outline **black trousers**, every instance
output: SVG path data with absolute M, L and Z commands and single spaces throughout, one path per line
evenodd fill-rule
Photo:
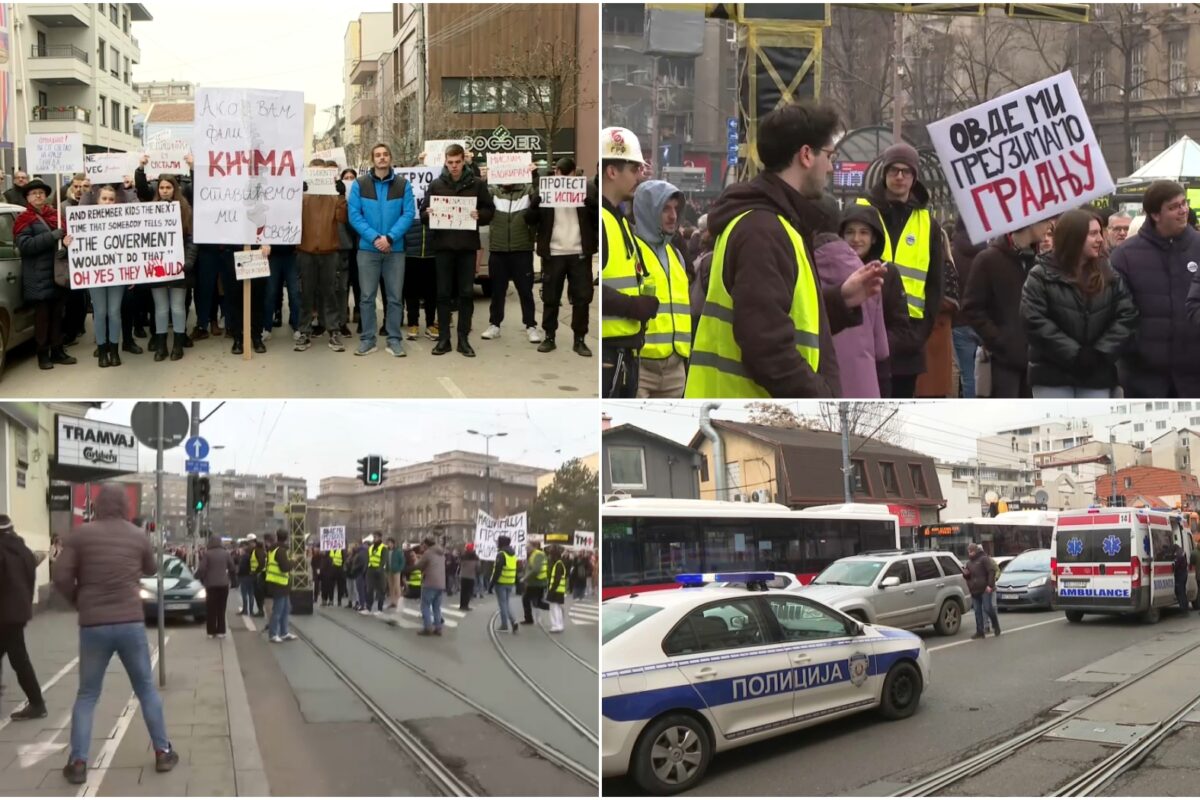
M 327 603 L 331 603 L 333 599 L 335 580 L 335 575 L 329 570 L 322 572 L 319 585 L 320 589 L 320 601 Z
M 135 284 L 128 287 L 122 297 L 121 314 L 123 342 L 129 342 L 134 340 L 133 332 L 135 327 L 149 328 L 153 331 L 151 316 L 153 311 L 153 301 L 149 286 L 145 284 Z
M 639 373 L 639 357 L 627 348 L 610 348 L 602 345 L 602 395 L 606 398 L 632 399 L 637 397 Z
M 450 341 L 450 318 L 453 301 L 457 300 L 459 314 L 457 331 L 460 339 L 467 337 L 470 331 L 473 313 L 473 298 L 476 252 L 472 251 L 451 251 L 438 253 L 436 257 L 436 267 L 438 322 L 441 341 Z
M 993 361 L 991 365 L 992 375 L 992 398 L 1032 398 L 1031 388 L 1028 381 L 1028 371 L 1024 369 L 1014 369 L 997 363 Z
M 346 576 L 343 568 L 336 568 L 334 578 L 337 604 L 340 606 L 343 600 L 349 598 Z
M 1186 614 L 1189 612 L 1189 605 L 1186 590 L 1186 582 L 1182 583 L 1177 581 L 1175 587 L 1176 598 L 1181 610 Z
M 66 296 L 62 328 L 64 336 L 64 341 L 69 341 L 78 337 L 83 333 L 87 314 L 88 300 L 88 292 L 82 288 L 73 290 L 66 290 Z
M 475 579 L 469 578 L 460 578 L 460 597 L 459 610 L 469 610 L 469 605 L 473 595 Z
M 258 341 L 262 338 L 265 295 L 269 278 L 258 278 L 250 281 L 251 293 L 251 341 Z M 243 339 L 243 281 L 236 281 L 229 291 L 229 318 L 226 326 L 232 331 L 234 340 L 238 341 Z
M 45 350 L 62 345 L 64 341 L 63 332 L 63 318 L 65 302 L 64 292 L 56 291 L 54 298 L 47 300 L 40 300 L 35 302 L 35 337 L 38 350 Z
M 594 296 L 590 264 L 588 258 L 581 256 L 552 256 L 542 261 L 542 278 L 541 297 L 543 305 L 542 326 L 548 338 L 553 339 L 558 326 L 558 320 L 564 284 L 567 288 L 567 297 L 572 309 L 571 328 L 576 338 L 582 338 L 588 333 L 590 305 Z
M 545 587 L 537 587 L 527 586 L 523 594 L 522 601 L 524 616 L 524 624 L 530 625 L 534 624 L 533 613 L 533 608 L 536 607 L 540 608 L 543 604 L 543 596 L 545 592 Z
M 264 616 L 266 593 L 265 573 L 260 573 L 255 576 L 255 588 L 254 592 L 256 605 L 258 612 L 255 616 L 262 617 Z
M 407 257 L 405 263 L 405 275 L 403 289 L 403 298 L 408 326 L 420 326 L 421 310 L 424 309 L 425 324 L 428 326 L 434 323 L 437 303 L 436 261 L 432 258 L 419 258 Z
M 892 391 L 891 396 L 894 398 L 913 398 L 915 394 L 918 375 L 892 375 Z
M 43 706 L 44 702 L 35 672 L 25 644 L 24 635 L 25 623 L 0 626 L 0 660 L 6 654 L 31 707 Z
M 226 615 L 229 587 L 206 587 L 206 628 L 209 635 L 225 634 L 227 632 L 226 625 Z
M 491 287 L 490 324 L 499 326 L 504 318 L 507 291 L 510 280 L 515 285 L 522 311 L 522 328 L 537 327 L 533 294 L 533 251 L 517 251 L 515 252 L 490 252 L 488 264 Z

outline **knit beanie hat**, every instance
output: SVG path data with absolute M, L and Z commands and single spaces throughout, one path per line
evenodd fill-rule
M 907 166 L 914 171 L 914 177 L 919 178 L 919 158 L 917 152 L 911 145 L 901 142 L 888 147 L 883 154 L 883 165 L 885 170 L 893 164 L 899 164 Z

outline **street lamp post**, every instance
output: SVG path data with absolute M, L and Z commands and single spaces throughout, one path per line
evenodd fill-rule
M 473 429 L 468 429 L 467 433 L 485 438 L 485 499 L 488 515 L 494 517 L 490 492 L 490 438 L 507 436 L 507 432 L 501 432 L 486 434 Z

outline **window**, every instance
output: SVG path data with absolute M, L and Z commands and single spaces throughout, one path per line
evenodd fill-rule
M 1167 428 L 1167 421 L 1157 421 L 1156 424 L 1156 430 L 1163 430 Z
M 870 494 L 870 484 L 865 472 L 865 465 L 863 460 L 854 458 L 851 462 L 852 484 L 853 492 Z
M 111 47 L 111 65 L 110 74 L 114 77 L 119 77 L 119 69 L 121 65 L 121 56 L 116 47 Z
M 1132 479 L 1129 477 L 1125 477 L 1123 480 L 1123 488 L 1128 489 L 1132 489 Z
M 941 568 L 944 575 L 950 577 L 963 574 L 961 568 L 953 558 L 947 555 L 937 555 L 936 559 Z
M 711 526 L 705 529 L 705 563 L 704 568 L 706 572 L 729 571 L 749 571 L 755 568 L 756 541 L 750 525 Z
M 908 560 L 899 560 L 890 565 L 884 573 L 882 578 L 885 580 L 890 577 L 895 577 L 899 578 L 900 585 L 912 582 L 911 573 Z
M 98 51 L 99 67 L 102 71 L 107 69 L 107 65 L 106 61 L 108 48 L 105 39 L 98 39 Z
M 918 464 L 909 464 L 910 477 L 917 497 L 929 497 L 927 485 L 925 481 L 922 466 Z
M 124 33 L 129 34 L 130 32 L 130 17 L 128 8 L 122 8 L 122 29 Z
M 118 101 L 112 100 L 111 105 L 112 115 L 111 126 L 113 130 L 120 130 L 121 121 L 120 120 L 120 114 L 121 106 Z
M 1130 136 L 1131 154 L 1135 168 L 1145 165 L 1142 156 L 1142 142 L 1141 135 L 1136 133 Z
M 1193 410 L 1193 404 L 1191 401 L 1177 402 L 1175 410 L 1181 412 L 1189 412 Z
M 1180 96 L 1187 93 L 1186 40 L 1182 39 L 1169 42 L 1169 91 L 1172 96 Z
M 1132 69 L 1131 74 L 1131 96 L 1134 101 L 1145 99 L 1146 70 L 1146 45 L 1142 43 L 1134 46 L 1131 52 Z
M 1133 427 L 1134 432 L 1142 432 L 1144 429 L 1144 423 L 1135 423 Z
M 122 81 L 128 85 L 131 84 L 131 79 L 130 60 L 128 57 L 124 57 L 123 62 L 124 67 Z
M 1090 93 L 1092 102 L 1099 102 L 1105 100 L 1107 96 L 1105 60 L 1106 51 L 1102 49 L 1093 53 L 1092 62 Z
M 767 604 L 778 622 L 786 641 L 797 641 L 818 640 L 844 636 L 848 634 L 847 623 L 843 618 L 834 616 L 799 599 L 771 597 Z
M 111 22 L 114 26 L 119 24 L 119 8 L 118 4 L 109 4 L 109 17 Z
M 130 110 L 129 106 L 125 106 L 123 110 L 124 116 L 124 132 L 131 135 L 131 125 Z
M 912 559 L 912 565 L 915 575 L 917 581 L 936 579 L 941 577 L 935 560 L 931 557 L 921 557 Z
M 646 489 L 644 449 L 636 447 L 610 447 L 609 452 L 609 469 L 612 488 Z
M 888 462 L 880 462 L 880 467 L 883 479 L 883 483 L 884 489 L 887 494 L 899 494 L 898 480 L 894 463 Z
M 107 99 L 104 95 L 100 95 L 99 98 L 100 123 L 102 127 L 107 127 L 107 107 L 108 109 Z
M 1170 406 L 1169 402 L 1161 402 L 1154 402 L 1154 410 L 1169 410 Z
M 724 602 L 697 609 L 688 614 L 664 640 L 663 649 L 667 656 L 674 656 L 755 646 L 768 642 L 765 627 L 760 617 L 757 601 L 752 598 Z

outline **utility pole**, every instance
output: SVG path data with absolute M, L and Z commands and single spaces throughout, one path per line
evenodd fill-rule
M 660 148 L 660 131 L 658 103 L 659 97 L 659 56 L 651 56 L 651 79 L 652 83 L 651 100 L 652 106 L 650 118 L 651 124 L 651 137 L 653 177 L 657 178 L 662 176 Z
M 902 90 L 903 54 L 904 43 L 903 24 L 903 15 L 897 12 L 894 16 L 893 74 L 892 79 L 893 123 L 892 128 L 893 143 L 900 143 L 902 139 L 902 125 L 904 109 Z
M 164 557 L 164 533 L 162 525 L 163 483 L 163 463 L 164 459 L 163 442 L 164 420 L 164 403 L 157 403 L 156 487 L 155 531 L 157 538 L 157 556 L 158 560 L 157 577 L 157 611 L 158 651 L 159 659 L 158 663 L 159 683 L 160 687 L 166 687 L 165 647 L 165 607 L 163 567 Z
M 424 147 L 425 135 L 425 114 L 427 67 L 425 3 L 418 3 L 413 5 L 418 15 L 417 28 L 418 77 L 417 98 L 417 135 L 419 148 Z
M 853 502 L 852 481 L 849 442 L 849 420 L 848 407 L 845 402 L 839 402 L 838 409 L 841 431 L 842 463 L 844 498 L 844 502 L 849 503 Z

